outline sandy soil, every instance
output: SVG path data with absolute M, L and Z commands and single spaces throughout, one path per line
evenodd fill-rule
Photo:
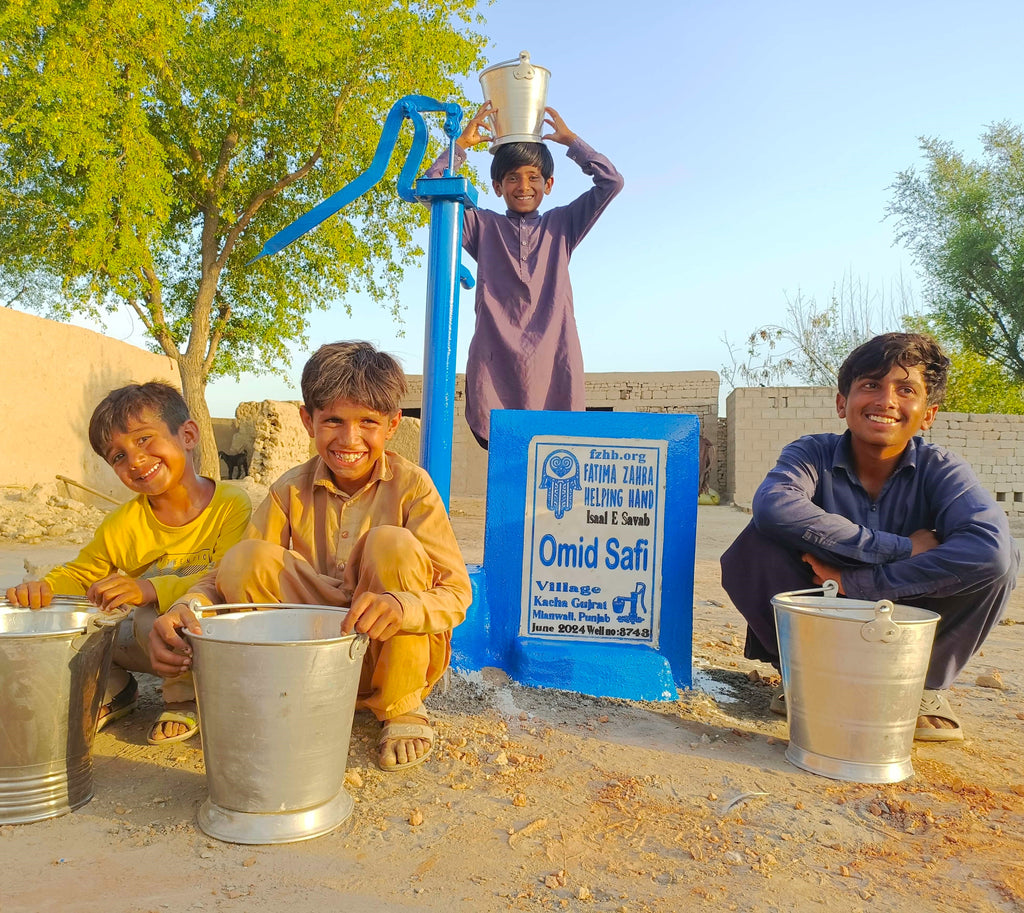
M 141 711 L 98 734 L 95 746 L 95 799 L 75 813 L 38 823 L 0 827 L 0 909 L 5 913 L 60 911 L 268 911 L 332 909 L 351 911 L 443 911 L 562 910 L 666 913 L 683 909 L 894 911 L 1024 911 L 1024 725 L 1020 636 L 1024 622 L 1024 589 L 1018 589 L 1009 614 L 952 689 L 969 737 L 962 743 L 914 746 L 914 778 L 881 788 L 831 780 L 798 770 L 785 760 L 787 722 L 768 713 L 772 670 L 742 659 L 743 627 L 720 587 L 717 558 L 748 517 L 726 506 L 699 510 L 694 603 L 694 685 L 673 703 L 635 703 L 518 686 L 497 669 L 452 680 L 447 691 L 430 696 L 439 742 L 427 765 L 387 775 L 372 764 L 377 725 L 357 714 L 348 769 L 355 813 L 333 834 L 297 844 L 252 847 L 220 843 L 199 831 L 194 820 L 207 791 L 200 740 L 158 748 L 146 745 L 146 730 L 159 705 L 155 680 L 145 681 Z M 0 585 L 22 579 L 24 561 L 47 564 L 75 553 L 75 546 L 46 537 L 33 545 L 0 544 Z M 483 503 L 467 500 L 453 503 L 453 520 L 469 562 L 482 561 Z M 1002 679 L 1002 689 L 983 685 L 992 676 Z

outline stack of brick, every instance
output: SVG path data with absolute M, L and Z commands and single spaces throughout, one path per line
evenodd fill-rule
M 1011 519 L 1011 525 L 1024 527 L 1024 416 L 1014 415 L 959 413 L 944 413 L 940 411 L 931 429 L 925 434 L 925 438 L 956 452 L 969 461 L 982 482 L 992 493 Z

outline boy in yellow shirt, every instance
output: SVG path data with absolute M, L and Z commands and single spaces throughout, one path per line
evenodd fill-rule
M 180 675 L 191 666 L 188 645 L 178 634 L 183 626 L 198 633 L 202 630 L 187 602 L 194 597 L 203 603 L 270 603 L 315 604 L 349 608 L 340 630 L 366 633 L 371 639 L 362 670 L 357 707 L 370 709 L 382 724 L 377 761 L 383 770 L 397 770 L 423 762 L 432 750 L 434 734 L 422 702 L 449 665 L 452 628 L 463 620 L 471 599 L 470 580 L 443 503 L 426 470 L 384 447 L 399 425 L 406 378 L 396 360 L 365 342 L 340 342 L 322 346 L 308 361 L 302 374 L 302 419 L 319 455 L 278 478 L 255 513 L 245 540 L 228 552 L 220 566 L 155 623 L 150 635 L 151 665 L 163 675 Z
M 76 559 L 52 570 L 42 580 L 26 582 L 6 590 L 9 602 L 36 610 L 49 604 L 55 594 L 83 595 L 106 611 L 134 605 L 132 624 L 121 625 L 98 723 L 99 729 L 137 709 L 138 683 L 128 670 L 153 673 L 146 648 L 152 622 L 218 562 L 229 547 L 240 541 L 252 509 L 245 491 L 196 475 L 191 456 L 198 440 L 198 428 L 179 392 L 166 383 L 152 382 L 125 386 L 110 392 L 93 412 L 89 428 L 90 444 L 136 496 L 108 515 Z M 195 735 L 198 726 L 191 674 L 164 682 L 165 709 L 149 732 L 150 744 L 179 741 Z

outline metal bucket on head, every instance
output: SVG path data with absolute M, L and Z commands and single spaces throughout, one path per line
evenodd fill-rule
M 246 844 L 286 843 L 320 836 L 339 826 L 352 812 L 353 800 L 343 787 L 362 660 L 369 640 L 362 634 L 340 635 L 340 627 L 346 611 L 327 607 L 264 604 L 218 606 L 211 617 L 201 617 L 202 635 L 184 632 L 193 649 L 193 666 L 209 795 L 199 811 L 198 824 L 205 833 L 223 841 Z
M 63 815 L 89 802 L 93 795 L 92 747 L 110 665 L 116 624 L 124 616 L 104 617 L 84 597 L 56 596 L 49 606 L 38 611 L 0 604 L 0 824 L 26 823 Z
M 782 593 L 773 597 L 790 738 L 786 758 L 799 768 L 835 779 L 867 783 L 894 783 L 912 775 L 911 748 L 938 617 L 937 613 L 884 600 L 875 602 L 838 597 L 836 582 L 827 580 L 824 588 Z
M 516 59 L 495 64 L 482 71 L 479 76 L 485 100 L 490 100 L 497 111 L 488 118 L 493 137 L 489 150 L 493 153 L 499 145 L 512 142 L 541 142 L 548 83 L 551 71 L 531 63 L 529 53 L 524 49 Z

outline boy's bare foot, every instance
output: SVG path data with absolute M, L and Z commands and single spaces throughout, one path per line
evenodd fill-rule
M 128 681 L 120 692 L 100 707 L 97 722 L 97 732 L 101 730 L 110 724 L 134 711 L 139 705 L 137 680 L 132 676 L 128 674 Z
M 197 703 L 193 700 L 189 701 L 165 703 L 165 708 L 151 728 L 148 739 L 149 744 L 159 744 L 183 741 L 195 735 L 199 728 Z
M 964 736 L 958 717 L 952 708 L 944 691 L 926 689 L 922 697 L 919 714 L 917 718 L 914 739 L 921 741 L 947 741 L 962 740 Z
M 377 744 L 378 752 L 378 765 L 382 770 L 389 771 L 407 768 L 423 762 L 432 752 L 434 734 L 424 707 L 422 703 L 417 709 L 382 722 L 381 734 Z
M 918 716 L 916 725 L 918 729 L 953 730 L 960 728 L 952 721 L 942 717 L 932 716 Z

